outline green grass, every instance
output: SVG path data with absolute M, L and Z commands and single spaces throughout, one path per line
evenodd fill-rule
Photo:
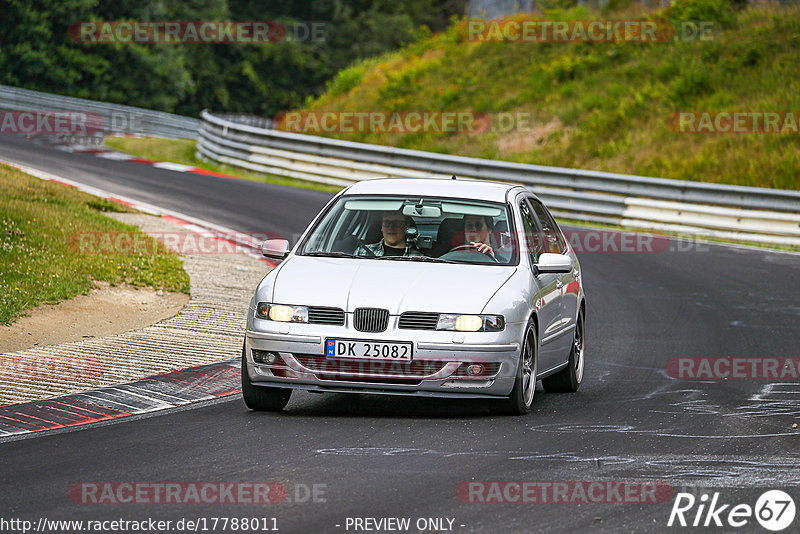
M 111 211 L 132 211 L 117 204 L 83 193 L 71 188 L 35 178 L 0 164 L 0 299 L 0 324 L 9 324 L 27 310 L 43 303 L 53 304 L 88 292 L 93 286 L 93 280 L 106 281 L 114 285 L 125 283 L 136 286 L 147 286 L 168 291 L 189 293 L 189 277 L 183 269 L 181 258 L 133 226 L 123 224 L 102 214 Z M 120 232 L 142 240 L 142 250 L 155 252 L 134 254 L 114 253 L 109 246 L 99 253 L 81 253 L 80 236 L 105 235 L 112 232 Z
M 200 167 L 204 162 L 196 158 L 196 140 L 190 139 L 165 139 L 145 137 L 111 137 L 105 139 L 105 143 L 109 148 L 156 161 L 164 161 Z
M 192 139 L 176 139 L 121 137 L 112 137 L 105 140 L 106 146 L 115 150 L 152 160 L 183 164 L 215 172 L 232 175 L 243 179 L 280 185 L 320 190 L 330 192 L 339 192 L 342 187 L 270 175 L 265 175 L 248 172 L 231 166 L 209 163 L 196 157 L 196 147 L 197 141 Z
M 800 7 L 755 7 L 733 12 L 726 0 L 680 0 L 671 10 L 647 11 L 635 4 L 602 14 L 582 8 L 547 11 L 548 19 L 646 19 L 677 24 L 683 19 L 717 20 L 718 24 L 710 41 L 557 43 L 468 41 L 466 20 L 456 21 L 447 32 L 424 37 L 398 52 L 357 64 L 337 76 L 326 93 L 300 111 L 469 111 L 493 114 L 507 112 L 532 117 L 532 127 L 525 131 L 473 133 L 389 133 L 361 132 L 328 134 L 344 139 L 438 152 L 531 163 L 679 179 L 798 190 L 800 183 L 800 133 L 692 134 L 675 131 L 669 115 L 678 111 L 791 111 L 800 116 Z

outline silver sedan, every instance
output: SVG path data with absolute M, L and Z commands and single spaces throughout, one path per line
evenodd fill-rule
M 242 390 L 245 403 L 251 410 L 283 410 L 294 388 L 314 391 L 486 399 L 506 413 L 528 414 L 538 379 L 547 391 L 576 392 L 583 378 L 585 301 L 579 261 L 548 210 L 530 190 L 514 185 L 471 180 L 383 179 L 356 183 L 336 195 L 319 213 L 291 251 L 286 240 L 267 240 L 262 247 L 263 255 L 281 261 L 260 283 L 249 306 L 242 358 Z

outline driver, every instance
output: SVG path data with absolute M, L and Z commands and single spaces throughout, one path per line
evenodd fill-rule
M 381 228 L 383 238 L 377 243 L 359 246 L 355 252 L 356 256 L 424 256 L 414 245 L 406 243 L 406 231 L 409 227 L 416 226 L 414 220 L 409 216 L 404 215 L 401 211 L 389 211 L 383 213 Z
M 495 254 L 493 248 L 488 244 L 490 231 L 493 224 L 492 218 L 487 216 L 473 215 L 465 215 L 463 219 L 464 221 L 464 228 L 465 240 L 474 248 L 478 251 L 491 257 L 496 260 Z

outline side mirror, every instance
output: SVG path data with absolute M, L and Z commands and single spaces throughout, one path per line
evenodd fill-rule
M 572 271 L 572 260 L 570 256 L 565 254 L 544 253 L 539 256 L 538 263 L 535 265 L 537 273 L 566 273 Z
M 268 239 L 262 244 L 261 249 L 262 255 L 268 258 L 282 260 L 289 254 L 289 241 L 282 239 Z

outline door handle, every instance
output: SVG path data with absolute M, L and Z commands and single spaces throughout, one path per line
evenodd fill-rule
M 556 286 L 557 288 L 561 288 L 563 285 L 563 281 L 559 279 L 556 282 Z

